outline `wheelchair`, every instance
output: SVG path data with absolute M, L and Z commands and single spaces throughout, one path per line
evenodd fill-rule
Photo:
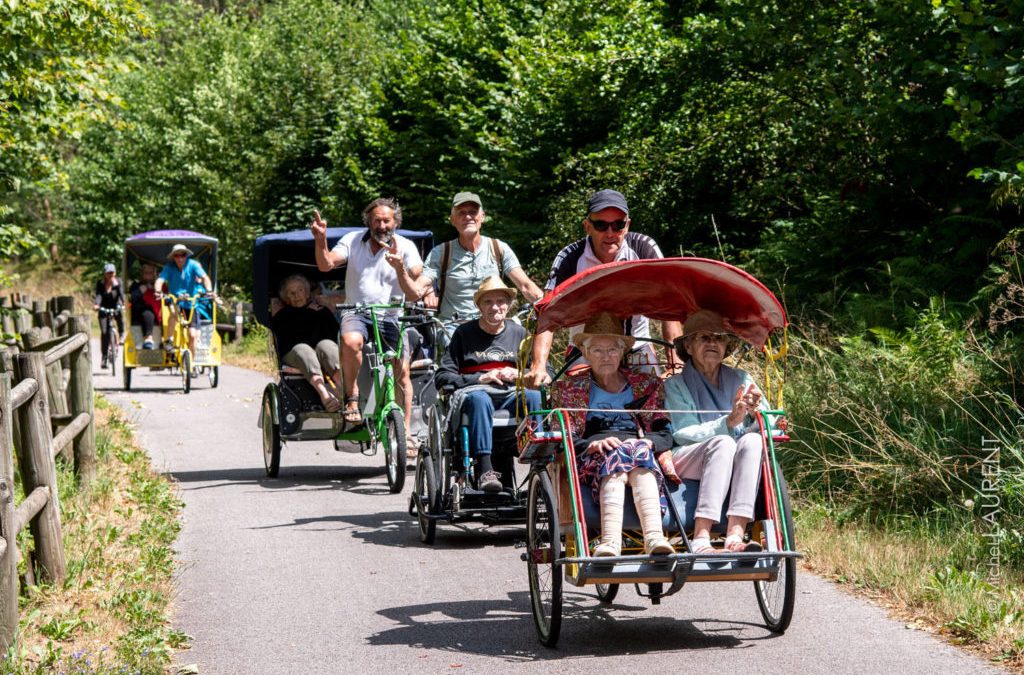
M 515 415 L 501 409 L 495 410 L 492 425 L 492 461 L 494 469 L 501 474 L 502 489 L 496 493 L 478 489 L 473 460 L 470 454 L 468 427 L 462 411 L 462 403 L 470 391 L 479 390 L 507 394 L 508 390 L 498 390 L 485 385 L 476 385 L 456 390 L 447 389 L 436 392 L 436 404 L 426 413 L 428 440 L 421 447 L 416 463 L 414 486 L 410 501 L 409 513 L 417 518 L 421 542 L 434 544 L 438 521 L 454 524 L 481 522 L 489 526 L 526 523 L 526 502 L 525 479 L 517 478 L 516 469 L 518 450 L 516 437 L 518 422 Z

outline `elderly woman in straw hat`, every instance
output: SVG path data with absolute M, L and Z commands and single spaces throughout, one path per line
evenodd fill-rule
M 674 341 L 678 356 L 686 362 L 683 371 L 669 378 L 665 385 L 667 406 L 672 412 L 673 437 L 677 445 L 672 454 L 673 466 L 679 478 L 700 480 L 692 544 L 695 553 L 718 552 L 710 545 L 710 529 L 720 518 L 725 500 L 729 494 L 728 518 L 724 548 L 731 552 L 760 551 L 760 544 L 744 541 L 746 527 L 753 517 L 761 460 L 762 444 L 757 425 L 751 415 L 757 408 L 768 409 L 761 393 L 745 371 L 724 365 L 722 361 L 739 340 L 726 326 L 721 315 L 709 310 L 698 310 L 684 322 L 683 335 Z
M 655 376 L 632 371 L 621 366 L 623 357 L 635 340 L 623 334 L 623 321 L 603 312 L 593 317 L 572 340 L 590 363 L 590 369 L 570 376 L 552 386 L 551 398 L 561 407 L 587 409 L 568 413 L 582 483 L 591 489 L 601 511 L 601 538 L 594 550 L 594 556 L 620 556 L 625 485 L 630 484 L 643 532 L 645 552 L 649 554 L 668 554 L 674 551 L 663 532 L 660 499 L 661 478 L 655 455 L 669 449 L 672 443 L 668 416 L 662 412 L 644 412 L 664 409 L 664 397 L 660 379 Z
M 517 323 L 505 321 L 516 295 L 516 290 L 506 286 L 498 276 L 490 276 L 481 283 L 474 295 L 474 301 L 480 312 L 479 320 L 464 323 L 454 331 L 435 378 L 438 388 L 452 386 L 458 389 L 474 387 L 463 394 L 462 413 L 467 420 L 470 454 L 475 460 L 478 488 L 488 492 L 498 492 L 502 489 L 501 474 L 493 469 L 492 457 L 492 421 L 496 409 L 514 411 L 517 401 L 515 384 L 518 375 L 517 358 L 520 344 L 527 334 L 525 329 Z M 524 390 L 525 409 L 535 410 L 540 408 L 540 396 L 537 390 Z

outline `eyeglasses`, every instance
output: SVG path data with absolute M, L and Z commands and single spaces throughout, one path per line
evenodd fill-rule
M 728 342 L 731 336 L 729 333 L 722 333 L 700 332 L 691 336 L 691 340 L 702 343 L 710 343 L 715 342 L 724 344 Z
M 591 348 L 587 350 L 587 355 L 597 358 L 620 358 L 625 349 L 619 347 L 613 347 L 603 348 L 599 347 L 597 348 Z
M 588 218 L 589 221 L 593 228 L 599 232 L 606 232 L 610 228 L 617 232 L 624 230 L 627 226 L 629 222 L 628 219 L 624 219 L 612 221 L 593 220 Z

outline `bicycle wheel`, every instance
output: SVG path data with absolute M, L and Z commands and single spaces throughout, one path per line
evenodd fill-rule
M 108 352 L 107 356 L 111 372 L 111 376 L 116 376 L 116 364 L 119 350 L 118 347 L 118 335 L 116 330 L 108 330 Z M 111 318 L 109 323 L 113 324 L 113 319 Z
M 182 352 L 180 366 L 183 392 L 187 394 L 190 393 L 191 387 L 192 372 L 191 363 L 191 354 L 187 349 Z
M 399 493 L 403 489 L 406 475 L 406 444 L 404 418 L 401 409 L 393 408 L 388 414 L 385 424 L 385 432 L 383 440 L 386 470 L 390 493 Z
M 619 590 L 619 584 L 599 584 L 601 583 L 595 585 L 598 599 L 603 603 L 608 604 L 613 602 Z
M 421 452 L 417 458 L 415 480 L 416 509 L 421 541 L 428 545 L 434 543 L 436 532 L 436 520 L 426 516 L 438 513 L 438 487 L 435 481 L 434 466 L 429 453 Z
M 208 372 L 208 376 L 211 388 L 217 388 L 219 381 L 219 366 L 212 366 Z
M 281 444 L 279 424 L 275 423 L 273 415 L 274 403 L 277 393 L 275 385 L 270 383 L 265 389 L 262 404 L 261 421 L 264 463 L 267 476 L 273 478 L 278 476 L 280 466 Z
M 123 383 L 123 387 L 125 391 L 130 391 L 131 387 L 132 372 L 132 368 L 124 367 L 122 370 Z
M 532 610 L 536 629 L 541 643 L 548 647 L 555 647 L 560 631 L 562 609 L 562 577 L 560 567 L 554 563 L 562 554 L 560 530 L 557 512 L 554 506 L 553 492 L 548 475 L 543 471 L 536 471 L 531 477 L 529 488 L 527 510 L 527 557 Z
M 796 579 L 796 560 L 792 558 L 784 558 L 779 561 L 780 567 L 776 581 L 755 581 L 754 584 L 758 605 L 767 627 L 771 632 L 784 633 L 791 621 L 795 603 Z M 780 472 L 779 481 L 783 513 L 787 527 L 787 550 L 795 550 L 794 528 L 787 483 Z

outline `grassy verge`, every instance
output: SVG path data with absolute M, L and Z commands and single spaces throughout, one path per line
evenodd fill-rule
M 175 565 L 171 546 L 179 530 L 178 517 L 181 507 L 171 483 L 151 470 L 147 455 L 135 444 L 124 415 L 97 397 L 98 477 L 90 490 L 78 490 L 71 468 L 59 465 L 59 483 L 68 573 L 63 585 L 32 587 L 21 602 L 19 639 L 0 665 L 1 673 L 163 673 L 173 650 L 184 645 L 188 637 L 171 629 L 167 617 Z
M 268 330 L 260 324 L 253 323 L 250 329 L 240 341 L 224 342 L 223 355 L 224 362 L 234 366 L 250 369 L 272 376 L 277 374 L 272 356 Z
M 1015 670 L 1024 670 L 1024 575 L 1004 568 L 997 578 L 992 578 L 988 551 L 975 551 L 964 556 L 965 530 L 971 526 L 955 516 L 872 523 L 847 519 L 820 505 L 803 504 L 797 514 L 798 548 L 806 553 L 805 567 L 875 601 L 913 628 L 936 632 L 953 642 Z

